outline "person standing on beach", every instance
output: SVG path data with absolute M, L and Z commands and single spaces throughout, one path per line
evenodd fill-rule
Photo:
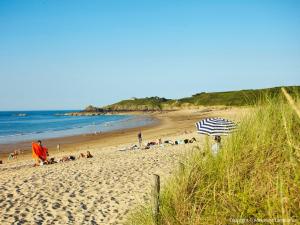
M 42 163 L 46 163 L 47 161 L 47 156 L 49 156 L 48 151 L 48 149 L 42 145 L 42 142 L 40 140 L 36 142 L 38 143 L 33 142 L 32 145 L 32 155 L 33 157 L 36 161 L 35 166 L 37 166 L 41 164 Z
M 215 142 L 212 146 L 212 154 L 215 156 L 219 153 L 221 145 L 221 136 L 215 136 Z
M 142 135 L 141 130 L 138 134 L 138 140 L 140 149 L 142 145 Z

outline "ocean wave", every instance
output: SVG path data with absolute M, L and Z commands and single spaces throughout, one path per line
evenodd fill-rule
M 18 113 L 20 114 L 16 114 L 13 116 L 22 117 L 26 117 L 28 115 L 25 113 Z

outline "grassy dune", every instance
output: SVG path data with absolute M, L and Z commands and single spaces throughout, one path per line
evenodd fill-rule
M 258 103 L 252 114 L 247 116 L 239 125 L 237 132 L 224 139 L 221 152 L 215 158 L 211 155 L 209 142 L 197 149 L 191 150 L 191 154 L 184 161 L 184 170 L 179 170 L 169 181 L 161 193 L 161 207 L 160 224 L 165 225 L 187 224 L 185 225 L 230 224 L 283 224 L 282 219 L 293 224 L 300 224 L 300 120 L 282 96 L 274 98 L 269 97 Z M 151 205 L 142 206 L 129 217 L 128 224 L 133 225 L 140 225 L 153 224 L 151 209 Z

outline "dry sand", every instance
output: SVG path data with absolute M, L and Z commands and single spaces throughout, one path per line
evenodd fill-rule
M 58 153 L 52 150 L 51 155 L 58 158 L 66 154 L 78 155 L 78 151 L 84 152 L 88 150 L 95 156 L 89 160 L 85 158 L 74 161 L 33 168 L 33 162 L 26 156 L 16 161 L 0 165 L 0 224 L 101 224 L 105 225 L 112 224 L 123 224 L 129 212 L 139 205 L 149 201 L 151 188 L 153 180 L 153 174 L 160 174 L 163 186 L 169 175 L 176 171 L 179 162 L 184 155 L 192 150 L 194 146 L 201 146 L 202 141 L 195 131 L 194 123 L 205 116 L 222 116 L 232 119 L 241 117 L 246 110 L 225 108 L 211 111 L 205 109 L 179 111 L 153 115 L 161 122 L 156 125 L 142 129 L 145 142 L 159 138 L 175 140 L 196 137 L 198 142 L 192 144 L 158 147 L 148 150 L 135 150 L 119 151 L 136 143 L 136 129 L 119 132 L 95 140 L 91 140 L 65 148 L 64 152 Z

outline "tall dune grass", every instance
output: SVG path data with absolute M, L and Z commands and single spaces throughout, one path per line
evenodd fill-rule
M 191 154 L 184 162 L 184 170 L 179 170 L 169 181 L 161 194 L 161 206 L 160 225 L 171 225 L 184 224 L 188 225 L 227 224 L 300 224 L 300 120 L 285 99 L 280 97 L 275 99 L 266 99 L 261 103 L 257 105 L 254 111 L 240 122 L 236 132 L 223 140 L 222 151 L 215 157 L 210 154 L 210 146 L 208 141 L 204 146 L 191 150 Z M 141 207 L 129 217 L 128 224 L 139 225 L 153 224 L 150 205 Z

